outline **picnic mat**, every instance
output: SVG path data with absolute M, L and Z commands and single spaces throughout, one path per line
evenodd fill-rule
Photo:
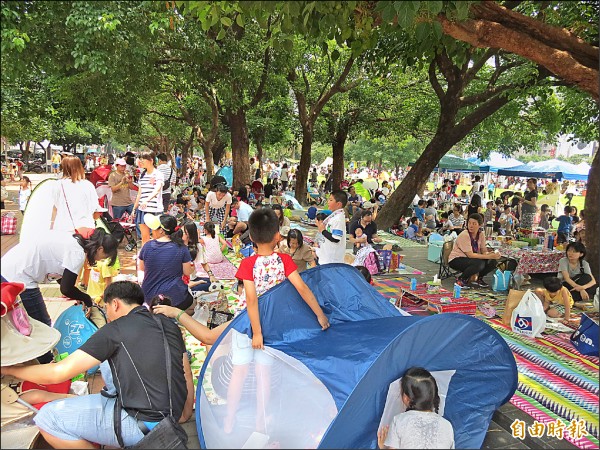
M 222 280 L 231 280 L 235 279 L 235 275 L 237 271 L 237 267 L 226 257 L 222 262 L 215 264 L 209 264 L 210 268 L 217 279 Z M 208 274 L 204 270 L 201 264 L 196 264 L 196 270 L 198 277 L 208 277 Z
M 377 234 L 382 240 L 384 244 L 398 244 L 402 249 L 410 248 L 414 248 L 421 247 L 425 246 L 425 243 L 421 243 L 398 236 L 385 231 L 379 230 Z
M 510 401 L 513 405 L 530 415 L 537 421 L 545 424 L 559 420 L 565 425 L 564 438 L 579 448 L 598 448 L 599 442 L 599 403 L 598 358 L 583 356 L 573 348 L 565 334 L 533 339 L 514 333 L 499 320 L 494 319 L 485 321 L 504 338 L 515 356 L 519 373 L 519 382 L 517 391 Z M 582 420 L 585 425 L 584 437 L 571 436 L 567 429 L 573 420 Z

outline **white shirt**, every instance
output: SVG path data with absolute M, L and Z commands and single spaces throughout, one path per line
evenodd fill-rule
M 398 449 L 454 449 L 454 435 L 451 423 L 438 414 L 433 412 L 414 411 L 414 410 L 399 414 L 394 417 L 384 445 Z
M 87 180 L 80 180 L 74 183 L 69 178 L 59 180 L 54 189 L 54 204 L 57 210 L 56 217 L 54 223 L 53 230 L 57 230 L 73 232 L 75 229 L 83 227 L 90 228 L 95 228 L 95 223 L 93 218 L 93 214 L 99 204 L 97 193 L 92 183 Z
M 249 205 L 242 201 L 240 201 L 239 204 L 239 208 L 237 211 L 237 216 L 239 221 L 242 221 L 247 222 L 249 219 L 250 214 L 255 210 Z
M 166 190 L 163 186 L 162 194 L 171 193 L 176 180 L 176 171 L 172 167 L 167 164 L 160 164 L 157 168 L 163 175 L 165 182 L 168 180 L 170 181 L 170 185 Z
M 19 192 L 19 210 L 24 211 L 26 207 L 27 203 L 28 200 L 31 194 L 31 189 L 27 188 L 29 189 L 21 189 Z
M 324 220 L 325 229 L 331 233 L 334 238 L 339 239 L 339 242 L 335 243 L 325 238 L 316 252 L 319 259 L 319 265 L 334 263 L 343 263 L 345 254 L 346 244 L 346 224 L 344 211 L 341 209 L 335 211 Z
M 206 203 L 208 203 L 210 208 L 215 209 L 219 209 L 223 207 L 227 204 L 232 204 L 232 196 L 228 191 L 221 200 L 218 200 L 214 191 L 209 191 L 206 197 Z
M 7 252 L 1 259 L 1 275 L 11 282 L 19 282 L 24 283 L 26 289 L 34 288 L 48 279 L 47 275 L 52 275 L 52 279 L 61 278 L 65 269 L 77 274 L 83 266 L 85 257 L 84 250 L 75 239 L 70 232 L 49 230 L 40 232 L 39 239 L 22 241 Z
M 162 197 L 160 193 L 150 200 L 148 200 L 154 191 L 157 184 L 164 184 L 164 174 L 159 170 L 155 168 L 152 174 L 146 173 L 139 179 L 138 184 L 140 192 L 141 192 L 138 207 L 139 208 L 142 203 L 148 201 L 148 204 L 144 212 L 157 213 L 162 213 L 164 208 L 163 207 Z

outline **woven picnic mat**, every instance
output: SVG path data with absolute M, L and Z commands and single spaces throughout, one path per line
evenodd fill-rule
M 378 235 L 382 240 L 384 244 L 398 244 L 402 249 L 411 248 L 423 247 L 427 245 L 426 244 L 404 238 L 390 233 L 385 231 L 378 231 Z
M 517 391 L 510 402 L 543 424 L 558 420 L 565 425 L 565 434 L 564 438 L 580 448 L 598 448 L 599 403 L 598 358 L 584 356 L 575 350 L 571 344 L 562 337 L 550 336 L 532 339 L 513 332 L 509 327 L 503 325 L 499 319 L 485 321 L 503 337 L 515 355 L 519 376 L 519 383 Z M 582 420 L 585 426 L 584 436 L 571 435 L 567 430 L 573 420 Z

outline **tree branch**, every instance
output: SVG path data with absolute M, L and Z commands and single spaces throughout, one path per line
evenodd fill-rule
M 265 94 L 265 90 L 264 90 L 267 80 L 269 71 L 270 63 L 270 47 L 268 44 L 264 52 L 263 61 L 263 68 L 260 83 L 256 91 L 254 96 L 249 105 L 249 108 L 253 108 L 261 101 Z M 267 32 L 265 38 L 267 41 L 270 39 L 272 31 L 271 28 L 271 17 L 270 15 L 268 21 Z
M 492 87 L 483 92 L 476 94 L 471 95 L 467 97 L 460 97 L 458 101 L 459 101 L 459 107 L 471 106 L 488 100 L 498 94 L 507 90 L 516 88 L 515 84 L 508 84 L 499 86 L 495 87 Z
M 490 48 L 485 51 L 477 61 L 473 61 L 472 67 L 468 69 L 466 73 L 465 78 L 467 84 L 474 79 L 475 76 L 483 66 L 489 58 L 495 55 L 498 55 L 498 49 Z
M 436 68 L 436 62 L 434 58 L 430 64 L 428 69 L 429 79 L 431 85 L 440 101 L 444 98 L 445 93 L 442 88 L 438 81 L 435 66 Z
M 179 117 L 172 115 L 153 110 L 148 110 L 147 113 L 149 113 L 157 115 L 161 117 L 168 118 L 180 121 L 187 122 L 185 118 L 183 117 Z

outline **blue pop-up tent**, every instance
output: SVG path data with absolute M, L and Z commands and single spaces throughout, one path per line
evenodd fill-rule
M 228 187 L 232 187 L 233 181 L 233 170 L 232 166 L 224 166 L 218 170 L 215 175 L 224 177 L 226 181 L 226 183 Z
M 270 443 L 283 448 L 377 448 L 377 429 L 390 423 L 395 414 L 402 412 L 398 382 L 408 368 L 419 365 L 431 371 L 437 381 L 441 398 L 440 413 L 453 424 L 456 448 L 480 448 L 494 411 L 511 398 L 517 386 L 517 371 L 514 357 L 504 340 L 486 324 L 472 317 L 456 314 L 443 314 L 426 317 L 404 316 L 368 283 L 355 268 L 341 263 L 314 267 L 301 276 L 314 293 L 331 323 L 329 330 L 322 331 L 315 316 L 288 280 L 260 296 L 259 306 L 265 350 L 253 351 L 248 347 L 240 349 L 239 335 L 252 335 L 247 312 L 241 313 L 224 332 L 208 354 L 198 381 L 196 412 L 199 439 L 203 448 L 265 448 Z
M 555 159 L 545 161 L 533 162 L 510 168 L 498 170 L 498 175 L 524 177 L 552 178 L 561 179 L 587 181 L 589 171 L 568 162 Z

